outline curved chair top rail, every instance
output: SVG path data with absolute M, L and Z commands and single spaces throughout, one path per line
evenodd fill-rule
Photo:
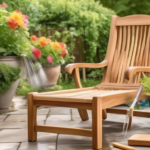
M 144 15 L 140 14 L 142 15 L 134 15 L 123 17 L 118 17 L 117 15 L 116 22 L 116 26 L 123 26 L 138 25 L 150 25 L 150 15 Z

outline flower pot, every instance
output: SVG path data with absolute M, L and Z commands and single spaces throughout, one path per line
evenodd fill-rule
M 53 65 L 55 66 L 51 66 L 44 68 L 43 68 L 49 82 L 42 87 L 45 89 L 47 89 L 53 87 L 57 84 L 57 81 L 59 77 L 61 69 L 61 66 L 59 65 Z
M 18 84 L 20 80 L 21 79 L 19 79 L 15 81 L 12 85 L 10 89 L 5 93 L 0 93 L 0 109 L 8 109 L 11 103 L 12 99 L 15 94 Z M 22 57 L 16 56 L 1 56 L 0 59 L 0 63 L 3 63 L 8 64 L 15 67 L 23 67 L 23 64 Z

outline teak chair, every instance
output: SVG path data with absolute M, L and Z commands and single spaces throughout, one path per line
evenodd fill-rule
M 107 113 L 105 112 L 112 113 L 125 114 L 126 110 L 111 109 L 111 107 L 126 103 L 132 102 L 134 99 L 140 84 L 139 82 L 141 75 L 140 71 L 150 72 L 149 66 L 150 64 L 150 16 L 146 15 L 131 15 L 133 16 L 122 17 L 112 16 L 110 35 L 106 56 L 103 62 L 97 64 L 91 63 L 78 63 L 67 65 L 65 69 L 66 72 L 73 75 L 76 86 L 78 89 L 58 91 L 54 92 L 38 93 L 28 93 L 28 141 L 37 141 L 37 132 L 45 132 L 76 135 L 87 136 L 92 137 L 93 145 L 93 149 L 102 149 L 102 119 L 107 119 Z M 37 125 L 36 120 L 36 116 L 37 106 L 50 106 L 67 107 L 78 108 L 81 117 L 83 121 L 89 119 L 88 115 L 86 110 L 92 110 L 92 129 L 69 128 L 65 127 L 59 127 L 49 126 Z M 104 74 L 103 78 L 102 83 L 94 87 L 82 88 L 80 81 L 79 68 L 101 68 L 104 67 Z M 133 115 L 143 117 L 150 117 L 150 113 L 134 111 Z M 143 92 L 138 100 L 142 100 L 148 98 Z M 129 122 L 131 126 L 132 115 Z

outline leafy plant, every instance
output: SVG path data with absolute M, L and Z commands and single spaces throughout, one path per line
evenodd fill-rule
M 150 96 L 150 77 L 146 76 L 143 72 L 143 79 L 142 77 L 140 81 L 143 85 L 143 90 L 145 91 L 146 95 Z
M 31 87 L 29 83 L 28 83 L 26 78 L 25 78 L 21 80 L 18 86 L 17 90 L 16 95 L 25 96 L 29 93 L 32 92 L 42 92 L 55 91 L 69 89 L 74 89 L 76 88 L 75 85 L 74 81 L 72 80 L 68 82 L 69 81 L 63 81 L 59 80 L 58 83 L 59 84 L 54 87 L 55 88 L 44 90 L 40 88 L 38 88 L 36 89 Z M 84 87 L 88 87 L 97 85 L 101 82 L 99 80 L 87 79 L 87 82 L 84 82 L 82 79 L 81 82 L 83 86 Z
M 19 11 L 9 12 L 4 8 L 0 7 L 0 55 L 3 56 L 17 55 L 21 55 L 23 53 L 27 53 L 28 49 L 30 46 L 29 41 L 28 43 L 28 38 L 29 34 L 27 30 L 27 26 L 28 20 L 26 15 L 24 15 Z
M 70 57 L 68 53 L 66 44 L 65 44 L 61 42 L 53 41 L 50 39 L 45 37 L 37 38 L 35 35 L 31 36 L 31 40 L 35 48 L 32 49 L 32 51 L 33 55 L 37 58 L 44 68 L 45 67 L 52 65 L 63 64 L 65 63 L 65 59 L 66 57 Z
M 7 92 L 7 91 L 11 86 L 13 82 L 17 80 L 20 76 L 21 68 L 17 67 L 13 67 L 9 65 L 2 63 L 0 63 L 0 93 L 4 93 Z
M 149 16 L 150 12 L 150 1 L 146 0 L 141 1 L 137 0 L 95 0 L 97 1 L 101 1 L 102 4 L 106 7 L 113 9 L 117 14 L 117 15 L 122 16 L 124 16 L 136 14 L 148 14 Z

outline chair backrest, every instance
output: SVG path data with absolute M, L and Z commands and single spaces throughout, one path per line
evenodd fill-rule
M 105 70 L 103 81 L 103 82 L 114 83 L 126 83 L 125 79 L 124 78 L 124 74 L 126 69 L 131 66 L 150 66 L 150 16 L 146 15 L 131 15 L 133 16 L 121 17 L 113 16 L 112 19 L 110 33 L 109 41 L 106 55 L 105 60 L 109 61 L 108 62 L 108 66 Z M 134 83 L 139 83 L 140 78 L 141 74 L 136 74 L 135 78 Z

